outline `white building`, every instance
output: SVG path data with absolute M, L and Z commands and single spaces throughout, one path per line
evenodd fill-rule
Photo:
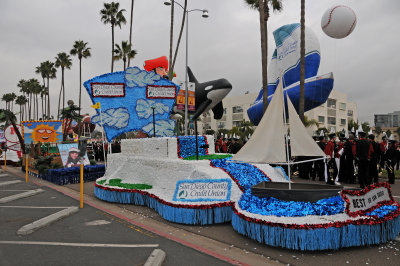
M 315 119 L 319 124 L 320 128 L 324 127 L 329 130 L 333 127 L 337 132 L 348 128 L 348 122 L 351 120 L 357 122 L 358 118 L 357 106 L 354 102 L 349 102 L 347 98 L 347 94 L 337 91 L 333 90 L 325 103 L 305 113 L 308 119 Z
M 332 91 L 328 98 L 327 102 L 305 113 L 308 119 L 315 119 L 319 124 L 319 128 L 324 127 L 330 130 L 333 126 L 336 131 L 340 131 L 344 128 L 347 130 L 348 121 L 353 120 L 357 122 L 358 118 L 357 108 L 356 104 L 348 101 L 347 94 L 337 91 L 332 90 Z M 201 117 L 202 122 L 198 123 L 199 132 L 204 134 L 206 129 L 212 129 L 217 132 L 220 129 L 230 129 L 233 127 L 238 125 L 243 119 L 249 122 L 249 118 L 247 114 L 247 109 L 251 106 L 258 95 L 258 93 L 246 93 L 246 94 L 228 97 L 223 100 L 224 114 L 221 120 L 215 120 L 211 111 L 206 115 Z

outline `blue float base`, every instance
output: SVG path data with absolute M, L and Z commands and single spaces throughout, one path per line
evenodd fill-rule
M 350 224 L 342 227 L 332 227 L 317 229 L 297 229 L 285 228 L 277 226 L 270 226 L 262 224 L 250 222 L 241 218 L 237 214 L 233 213 L 232 218 L 232 226 L 237 232 L 257 241 L 272 246 L 298 250 L 336 250 L 340 248 L 356 246 L 365 246 L 383 243 L 396 238 L 400 231 L 400 218 L 399 216 L 391 220 L 386 221 L 382 223 L 373 225 L 354 225 Z
M 204 209 L 194 208 L 186 208 L 170 206 L 164 204 L 158 200 L 147 195 L 133 192 L 125 192 L 105 190 L 98 187 L 95 187 L 94 193 L 96 197 L 104 201 L 127 204 L 142 205 L 150 207 L 160 214 L 164 219 L 175 223 L 207 225 L 209 224 L 222 223 L 231 221 L 232 215 L 232 210 L 231 206 L 213 207 Z

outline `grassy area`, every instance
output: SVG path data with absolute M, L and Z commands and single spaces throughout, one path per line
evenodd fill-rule
M 135 189 L 139 190 L 150 189 L 153 187 L 151 185 L 143 184 L 135 184 L 121 183 L 122 180 L 120 179 L 110 179 L 108 185 L 128 189 Z M 102 185 L 105 184 L 106 180 L 100 180 L 102 181 L 99 181 L 96 183 Z
M 213 154 L 209 155 L 199 156 L 199 160 L 207 160 L 220 159 L 229 158 L 233 156 L 229 154 Z M 185 160 L 196 160 L 196 155 L 192 156 L 189 157 L 183 159 Z
M 383 169 L 381 173 L 380 175 L 379 173 L 379 177 L 382 178 L 388 178 L 387 170 L 385 169 Z M 400 179 L 400 170 L 395 170 L 395 177 L 396 179 Z

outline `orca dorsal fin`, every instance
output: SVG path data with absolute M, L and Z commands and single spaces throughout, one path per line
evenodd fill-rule
M 187 68 L 188 72 L 189 82 L 195 82 L 193 83 L 197 84 L 199 83 L 195 77 L 192 71 L 189 66 Z

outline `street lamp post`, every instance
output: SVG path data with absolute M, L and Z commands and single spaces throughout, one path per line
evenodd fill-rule
M 185 10 L 185 9 L 180 3 L 173 0 L 176 4 L 182 8 L 185 13 L 186 11 L 186 49 L 185 70 L 185 126 L 184 124 L 185 129 L 184 131 L 185 135 L 188 135 L 188 116 L 189 118 L 188 111 L 188 17 L 190 12 L 196 11 L 200 11 L 203 13 L 202 16 L 203 18 L 207 18 L 209 17 L 208 12 L 208 10 L 202 9 L 197 9 Z M 165 1 L 164 4 L 168 6 L 171 5 L 171 1 Z

